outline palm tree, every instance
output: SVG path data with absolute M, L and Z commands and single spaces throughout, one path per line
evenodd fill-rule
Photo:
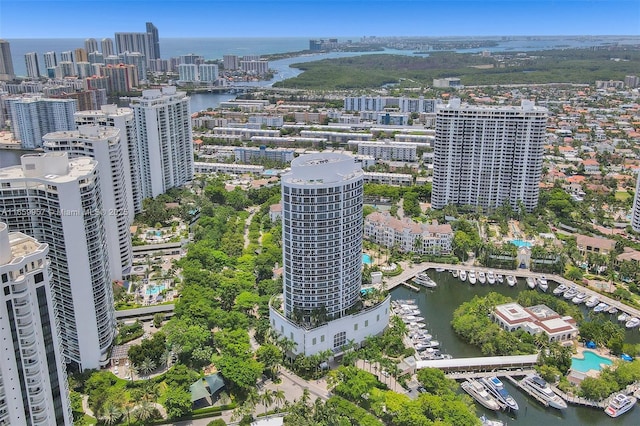
M 143 382 L 142 389 L 142 399 L 145 401 L 152 402 L 156 401 L 160 394 L 160 390 L 158 384 L 150 380 Z
M 279 412 L 280 406 L 280 404 L 284 404 L 287 399 L 286 400 L 286 395 L 284 391 L 282 390 L 283 389 L 277 388 L 272 394 L 275 404 L 276 402 L 276 407 Z
M 156 409 L 152 403 L 145 401 L 136 407 L 134 414 L 136 418 L 143 423 L 145 423 L 153 418 L 155 410 Z
M 265 415 L 266 416 L 268 408 L 274 401 L 274 397 L 273 393 L 274 392 L 269 389 L 265 389 L 263 393 L 260 396 L 260 400 L 263 405 L 264 405 Z
M 157 368 L 154 361 L 148 358 L 145 358 L 139 367 L 140 373 L 145 376 L 147 376 L 153 371 Z
M 110 402 L 105 405 L 104 410 L 104 414 L 102 420 L 106 426 L 111 426 L 117 424 L 123 413 L 116 405 Z

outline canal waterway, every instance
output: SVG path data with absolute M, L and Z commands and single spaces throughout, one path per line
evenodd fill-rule
M 466 343 L 455 335 L 450 324 L 453 317 L 453 311 L 463 303 L 472 299 L 475 295 L 483 296 L 493 291 L 516 298 L 519 291 L 527 290 L 525 280 L 521 278 L 513 289 L 505 283 L 498 285 L 478 284 L 474 286 L 453 277 L 450 272 L 437 272 L 429 269 L 428 274 L 438 285 L 434 290 L 423 289 L 418 293 L 401 286 L 391 290 L 392 300 L 403 299 L 415 299 L 422 313 L 430 333 L 440 342 L 442 352 L 450 354 L 455 358 L 482 356 L 480 349 Z M 551 425 L 561 424 L 568 426 L 591 425 L 640 425 L 640 407 L 636 407 L 631 411 L 616 419 L 609 418 L 602 410 L 570 405 L 566 410 L 561 411 L 551 408 L 546 408 L 504 379 L 505 386 L 518 403 L 520 408 L 516 414 L 506 413 L 495 413 L 476 404 L 478 415 L 484 414 L 491 419 L 499 419 L 509 425 L 528 426 Z M 631 342 L 640 342 L 640 332 L 636 329 L 627 332 L 627 340 Z M 549 293 L 555 288 L 556 284 L 550 281 Z M 585 307 L 583 313 L 588 314 Z M 616 320 L 615 316 L 611 316 L 612 320 Z

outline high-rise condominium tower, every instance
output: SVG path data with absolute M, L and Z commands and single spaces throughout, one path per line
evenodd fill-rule
M 388 323 L 389 299 L 365 311 L 359 311 L 362 276 L 363 202 L 363 171 L 350 155 L 322 153 L 300 156 L 291 162 L 291 172 L 282 177 L 283 281 L 283 314 L 272 307 L 270 315 L 272 327 L 282 335 L 295 341 L 297 345 L 296 352 L 310 354 L 329 349 L 338 350 L 350 340 L 360 343 L 366 336 L 382 332 Z M 316 327 L 314 323 L 319 316 L 328 321 Z
M 139 149 L 138 153 L 141 181 L 142 198 L 154 197 L 165 192 L 171 188 L 181 186 L 192 180 L 194 171 L 192 137 L 189 97 L 184 92 L 176 91 L 176 87 L 168 86 L 158 90 L 144 90 L 141 97 L 131 99 L 131 106 L 134 111 L 136 123 Z
M 146 22 L 146 30 L 148 39 L 149 47 L 149 59 L 160 59 L 159 35 L 157 27 L 156 28 L 152 22 Z
M 20 232 L 10 232 L 6 224 L 0 221 L 0 273 L 3 289 L 0 295 L 0 348 L 2 355 L 0 366 L 0 425 L 27 425 L 40 426 L 73 425 L 65 365 L 62 358 L 56 326 L 53 301 L 50 286 L 50 274 L 47 257 L 48 245 Z
M 0 169 L 0 221 L 6 222 L 10 229 L 23 232 L 49 245 L 49 256 L 51 263 L 53 297 L 57 307 L 60 336 L 66 361 L 81 370 L 102 367 L 108 362 L 108 352 L 115 334 L 115 314 L 112 289 L 109 277 L 109 258 L 107 250 L 99 172 L 95 160 L 85 157 L 69 160 L 66 153 L 46 153 L 21 156 L 21 165 Z
M 73 99 L 63 99 L 43 98 L 37 97 L 28 97 L 12 98 L 8 99 L 9 112 L 13 129 L 14 136 L 21 141 L 21 146 L 27 149 L 42 148 L 42 136 L 48 132 L 71 130 L 75 128 L 73 116 L 77 108 L 77 102 Z
M 432 201 L 433 208 L 440 209 L 449 204 L 475 206 L 491 211 L 507 202 L 517 210 L 521 202 L 527 211 L 531 211 L 537 206 L 542 167 L 542 159 L 547 117 L 547 110 L 528 101 L 523 101 L 521 106 L 482 107 L 462 105 L 458 99 L 453 99 L 449 104 L 437 110 L 434 150 L 434 167 Z
M 120 129 L 89 124 L 79 126 L 76 131 L 54 132 L 43 135 L 43 147 L 46 152 L 67 152 L 70 158 L 83 157 L 91 157 L 97 161 L 97 169 L 101 178 L 100 185 L 109 258 L 111 280 L 121 280 L 124 275 L 128 274 L 132 265 L 132 248 L 129 228 L 131 221 L 129 202 L 133 202 L 130 187 L 128 158 L 126 142 L 120 138 Z
M 99 51 L 98 47 L 98 43 L 96 39 L 94 38 L 87 38 L 84 43 L 85 47 L 84 47 L 87 54 L 88 54 Z
M 138 148 L 136 124 L 134 117 L 133 110 L 129 108 L 120 108 L 114 104 L 103 105 L 100 110 L 91 110 L 78 112 L 74 115 L 75 121 L 78 126 L 89 124 L 112 127 L 119 129 L 120 131 L 119 135 L 122 142 L 123 153 L 126 147 L 126 157 L 123 161 L 123 167 L 129 171 L 125 175 L 125 186 L 130 189 L 127 191 L 128 205 L 132 206 L 129 217 L 130 222 L 132 222 L 135 214 L 142 211 L 142 195 L 140 187 L 140 169 L 138 163 Z
M 27 72 L 27 76 L 31 78 L 40 78 L 40 73 L 38 57 L 36 52 L 31 52 L 26 54 L 25 55 L 25 63 Z
M 5 40 L 0 40 L 0 81 L 9 81 L 15 79 L 15 74 L 14 70 L 9 42 Z
M 111 38 L 103 38 L 101 41 L 101 51 L 103 55 L 105 58 L 107 57 L 115 54 L 115 51 L 113 41 Z
M 640 173 L 637 179 L 636 188 L 633 207 L 632 216 L 632 229 L 636 232 L 640 232 L 640 191 L 639 193 L 640 187 Z

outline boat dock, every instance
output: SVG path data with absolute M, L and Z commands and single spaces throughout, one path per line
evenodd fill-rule
M 419 292 L 420 290 L 420 288 L 411 284 L 407 282 L 401 282 L 400 284 L 416 292 Z
M 505 377 L 515 386 L 520 390 L 527 394 L 535 399 L 544 406 L 547 407 L 549 406 L 549 402 L 545 400 L 536 394 L 532 392 L 528 389 L 522 386 L 521 385 L 520 381 L 519 381 L 514 378 L 510 376 Z

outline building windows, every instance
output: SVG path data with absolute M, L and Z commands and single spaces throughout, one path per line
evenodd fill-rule
M 338 333 L 334 335 L 334 343 L 333 347 L 335 348 L 339 348 L 345 345 L 346 343 L 346 332 L 343 331 Z
M 354 331 L 357 331 L 358 329 L 358 323 L 354 323 Z
M 317 340 L 317 338 L 314 337 L 312 340 L 312 345 L 314 345 L 315 347 Z

